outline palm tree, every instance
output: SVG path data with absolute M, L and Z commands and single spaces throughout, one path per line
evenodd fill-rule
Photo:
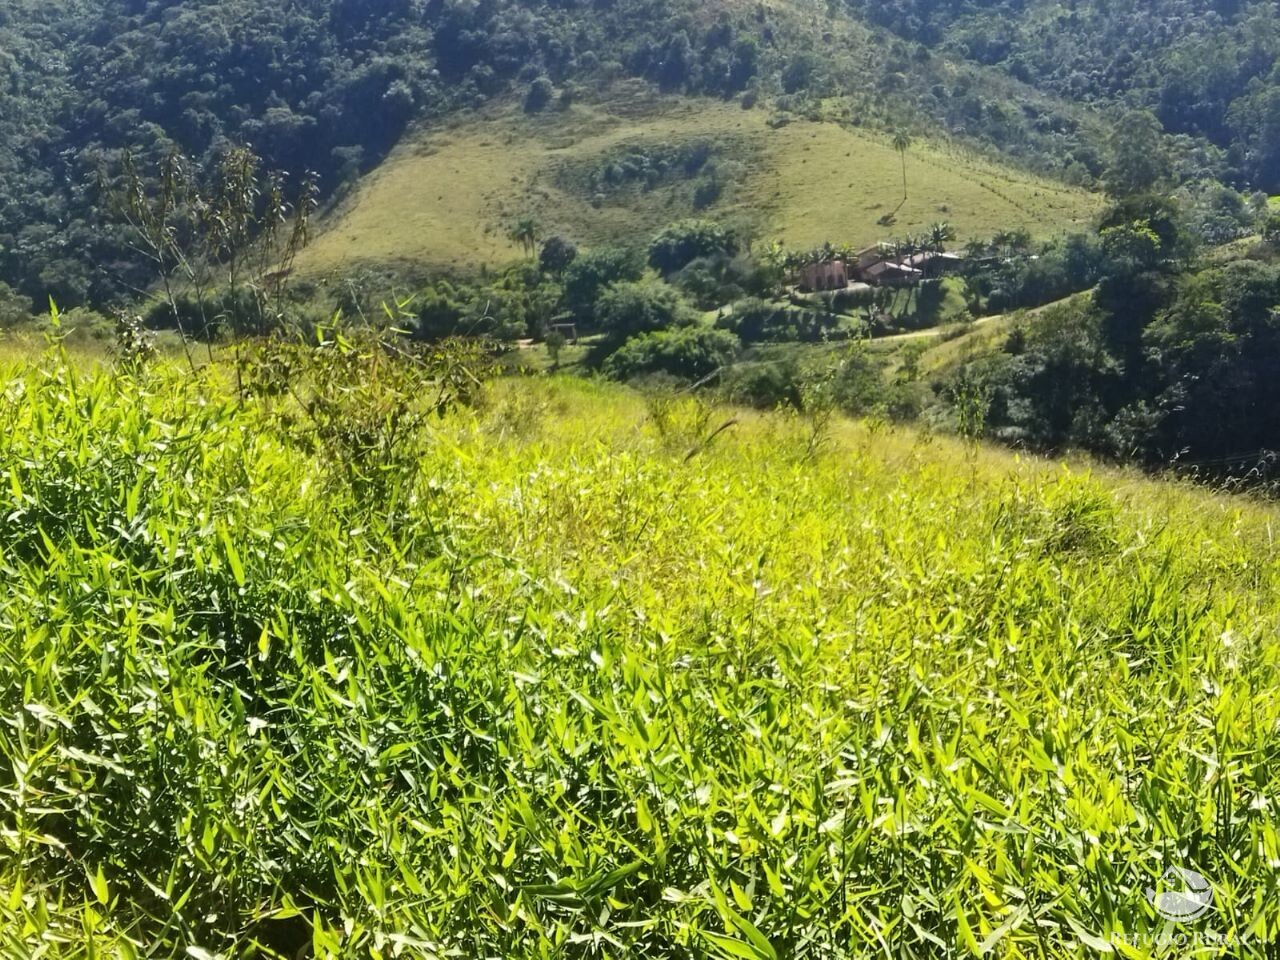
M 894 149 L 899 152 L 902 164 L 903 188 L 903 202 L 907 200 L 908 195 L 906 161 L 906 153 L 912 142 L 910 137 L 904 130 L 900 130 L 895 133 L 892 143 Z
M 783 264 L 786 284 L 794 285 L 797 281 L 797 276 L 800 270 L 811 262 L 810 256 L 803 251 L 795 250 L 789 250 L 784 253 Z
M 921 239 L 914 235 L 907 235 L 899 245 L 899 266 L 905 266 L 907 261 L 923 250 Z M 906 300 L 908 310 L 910 307 L 914 285 L 907 286 L 907 288 L 907 295 Z M 898 292 L 895 289 L 895 305 Z
M 1032 247 L 1033 240 L 1032 235 L 1028 229 L 1023 226 L 1011 231 L 1008 238 L 1011 250 L 1014 254 L 1023 255 L 1029 253 Z
M 760 262 L 767 270 L 772 278 L 769 285 L 775 291 L 786 284 L 791 272 L 791 254 L 780 241 L 773 240 L 757 256 Z
M 769 267 L 779 269 L 783 268 L 789 252 L 779 240 L 773 240 L 761 251 L 756 255 L 760 262 Z
M 539 227 L 537 221 L 531 217 L 523 217 L 516 224 L 508 237 L 519 244 L 527 256 L 531 257 L 536 249 L 539 236 Z
M 956 241 L 956 233 L 953 227 L 946 221 L 933 223 L 930 227 L 928 236 L 930 248 L 936 253 L 943 253 L 947 244 Z

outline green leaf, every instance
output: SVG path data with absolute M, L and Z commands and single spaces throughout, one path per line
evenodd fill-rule
M 95 873 L 89 876 L 91 886 L 97 900 L 101 904 L 106 906 L 109 902 L 109 888 L 101 865 L 99 864 Z
M 762 954 L 749 942 L 729 936 L 706 931 L 701 934 L 716 950 L 721 957 L 744 958 L 748 960 L 768 960 L 770 955 Z
M 1072 917 L 1067 916 L 1066 921 L 1077 938 L 1086 946 L 1103 953 L 1110 954 L 1115 952 L 1114 945 L 1109 941 L 1087 931 Z

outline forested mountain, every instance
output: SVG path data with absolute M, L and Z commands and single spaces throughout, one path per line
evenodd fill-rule
M 0 272 L 33 294 L 40 287 L 74 301 L 112 286 L 111 270 L 95 270 L 119 251 L 115 238 L 94 228 L 95 206 L 86 192 L 99 164 L 124 148 L 160 154 L 175 147 L 204 158 L 232 142 L 250 143 L 274 168 L 316 171 L 328 187 L 380 158 L 414 116 L 495 93 L 519 73 L 560 76 L 579 68 L 578 52 L 601 47 L 610 16 L 579 17 L 574 5 L 491 3 L 473 4 L 310 0 L 282 3 L 253 0 L 184 0 L 148 3 L 137 0 L 9 0 L 0 10 L 0 75 L 5 91 L 5 109 L 0 112 Z
M 623 76 L 641 77 L 672 93 L 773 98 L 789 110 L 835 95 L 848 98 L 848 114 L 857 124 L 963 127 L 973 138 L 1015 152 L 1042 172 L 1059 173 L 1071 165 L 1084 180 L 1099 173 L 1098 151 L 1069 107 L 1046 102 L 1013 105 L 1011 93 L 902 41 L 877 37 L 840 9 L 803 0 L 751 5 L 706 5 L 687 0 L 478 0 L 292 0 L 0 0 L 0 278 L 38 302 L 51 293 L 62 302 L 105 301 L 144 281 L 93 186 L 125 148 L 154 156 L 175 149 L 205 161 L 234 143 L 247 143 L 274 169 L 317 172 L 326 195 L 380 160 L 412 121 L 514 93 L 534 108 Z
M 1280 8 L 1269 0 L 1077 0 L 1065 4 L 1046 0 L 846 0 L 855 14 L 941 53 L 1001 68 L 1016 78 L 1071 100 L 1106 106 L 1125 105 L 1152 110 L 1169 132 L 1203 137 L 1224 150 L 1229 175 L 1273 192 L 1280 187 L 1280 88 L 1276 61 L 1280 54 Z

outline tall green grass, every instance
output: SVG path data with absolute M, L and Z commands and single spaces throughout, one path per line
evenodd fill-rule
M 80 373 L 54 356 L 9 374 L 0 401 L 0 651 L 0 955 L 18 957 L 866 957 L 1147 955 L 1188 949 L 1111 946 L 1113 936 L 1208 931 L 1239 938 L 1223 955 L 1266 956 L 1280 920 L 1277 880 L 1277 560 L 1268 510 L 1174 487 L 1026 462 L 921 436 L 841 424 L 819 445 L 804 419 L 748 415 L 704 443 L 729 415 L 688 400 L 648 407 L 633 393 L 562 380 L 498 382 L 446 415 L 415 418 L 378 485 L 358 482 L 350 457 L 305 426 L 306 397 L 240 398 L 218 370 Z M 1144 894 L 1172 864 L 1198 870 L 1214 883 L 1215 911 L 1176 929 L 1155 916 Z M 370 415 L 384 372 L 349 370 L 327 397 L 372 436 L 390 425 Z

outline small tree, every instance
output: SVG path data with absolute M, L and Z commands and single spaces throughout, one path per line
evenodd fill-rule
M 509 238 L 520 245 L 525 255 L 531 258 L 537 247 L 539 236 L 539 228 L 536 220 L 531 217 L 521 217 L 510 231 Z
M 653 281 L 620 283 L 606 292 L 597 303 L 598 319 L 611 340 L 620 341 L 636 335 L 692 324 L 697 319 L 691 309 L 675 289 L 664 283 Z
M 551 102 L 555 94 L 554 86 L 547 76 L 538 76 L 531 83 L 526 94 L 524 105 L 525 112 L 533 114 L 542 112 Z
M 31 301 L 15 292 L 8 284 L 0 281 L 0 327 L 11 326 L 23 321 L 29 320 L 34 314 Z
M 283 175 L 261 171 L 259 158 L 244 147 L 227 151 L 207 176 L 177 152 L 169 154 L 152 176 L 144 175 L 127 152 L 114 181 L 104 171 L 101 184 L 111 206 L 129 228 L 132 246 L 150 262 L 160 289 L 165 310 L 181 335 L 189 364 L 194 365 L 187 340 L 194 335 L 210 338 L 219 328 L 262 336 L 282 332 L 294 259 L 309 239 L 311 218 L 316 209 L 317 188 L 313 178 L 304 179 L 293 203 L 288 202 Z
M 579 323 L 590 324 L 596 319 L 596 306 L 603 293 L 616 283 L 639 280 L 644 270 L 643 262 L 638 252 L 615 248 L 607 248 L 587 252 L 579 256 L 565 269 L 562 280 L 564 305 Z
M 1135 270 L 1149 269 L 1159 262 L 1162 249 L 1160 238 L 1147 221 L 1136 221 L 1132 223 L 1105 229 L 1101 232 L 1101 239 L 1104 250 L 1113 263 Z
M 567 342 L 565 335 L 558 330 L 552 329 L 546 334 L 544 342 L 552 362 L 552 370 L 559 370 L 561 353 Z
M 1115 197 L 1126 197 L 1154 191 L 1172 175 L 1172 163 L 1164 142 L 1164 129 L 1155 115 L 1148 111 L 1135 111 L 1127 113 L 1113 130 L 1108 142 L 1108 163 L 1104 176 L 1108 193 Z
M 543 272 L 559 276 L 577 258 L 578 252 L 576 245 L 560 236 L 556 235 L 549 238 L 543 243 L 539 257 L 539 265 Z
M 1262 232 L 1262 238 L 1265 243 L 1275 246 L 1280 244 L 1280 214 L 1272 214 L 1268 216 L 1263 225 Z

